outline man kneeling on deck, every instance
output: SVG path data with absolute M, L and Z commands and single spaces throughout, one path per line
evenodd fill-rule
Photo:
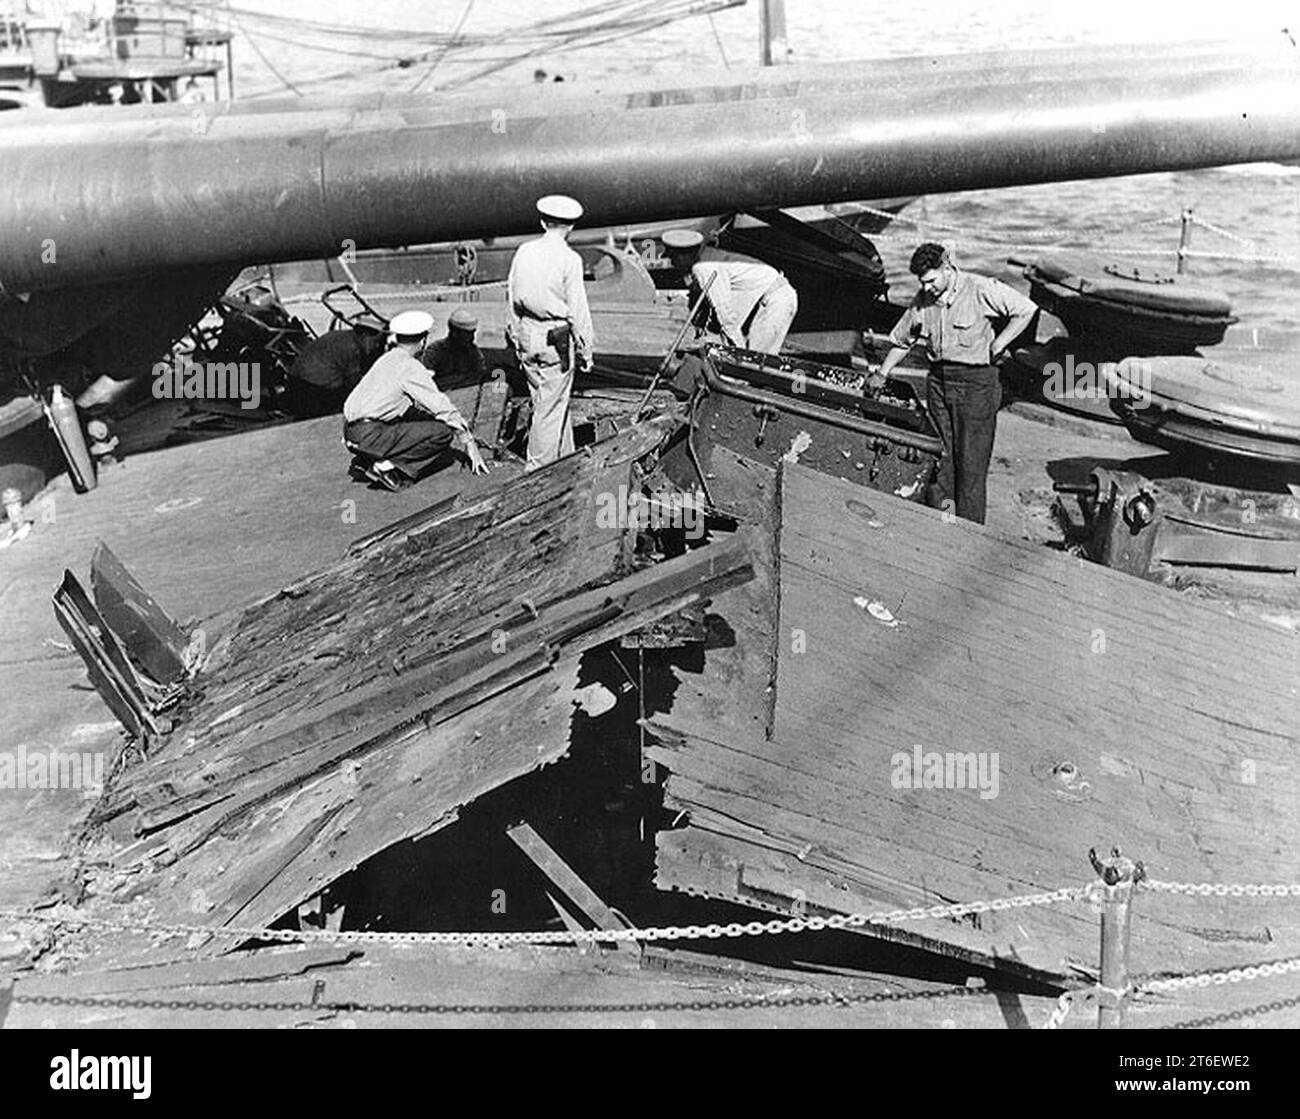
M 434 321 L 426 312 L 410 311 L 397 315 L 390 324 L 394 346 L 378 358 L 344 402 L 344 442 L 355 455 L 351 470 L 354 477 L 369 479 L 392 490 L 404 488 L 449 458 L 453 440 L 458 437 L 475 475 L 489 472 L 466 421 L 452 402 L 437 388 L 432 374 L 418 360 Z

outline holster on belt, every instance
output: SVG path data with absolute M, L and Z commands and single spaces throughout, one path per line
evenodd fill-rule
M 570 324 L 565 323 L 551 328 L 547 331 L 546 338 L 547 344 L 553 347 L 559 355 L 561 370 L 567 372 L 572 362 L 572 329 Z

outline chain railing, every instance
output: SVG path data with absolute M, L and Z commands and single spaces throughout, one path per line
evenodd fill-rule
M 80 914 L 0 909 L 0 920 L 31 921 L 111 932 L 125 932 L 164 937 L 213 937 L 295 943 L 358 944 L 423 944 L 492 947 L 532 945 L 566 945 L 736 938 L 829 930 L 849 930 L 911 921 L 957 919 L 971 915 L 1056 904 L 1085 899 L 1096 889 L 1095 883 L 1036 894 L 867 914 L 857 913 L 702 925 L 638 927 L 584 930 L 546 930 L 530 932 L 382 932 L 218 926 L 109 919 Z
M 1143 891 L 1206 897 L 1300 897 L 1300 884 L 1267 883 L 1253 884 L 1179 883 L 1148 879 L 1144 879 L 1141 884 Z
M 731 939 L 835 930 L 851 930 L 929 920 L 955 920 L 974 915 L 1050 906 L 1079 901 L 1110 903 L 1117 883 L 1105 873 L 1096 882 L 1039 893 L 881 912 L 802 916 L 761 921 L 583 930 L 543 930 L 527 932 L 386 932 L 220 926 L 109 918 L 59 910 L 0 909 L 0 920 L 16 925 L 31 921 L 49 926 L 119 933 L 135 933 L 163 939 L 186 936 L 196 948 L 216 938 L 243 941 L 345 945 L 448 945 L 489 948 L 530 945 L 577 945 Z M 1137 997 L 1236 984 L 1300 973 L 1300 956 L 1224 969 L 1213 969 L 1179 975 L 1138 976 L 1113 989 L 1098 981 L 1092 987 L 1063 992 L 1041 1029 L 1058 1030 L 1082 1000 L 1095 999 L 1103 1011 L 1115 1012 Z M 1244 884 L 1171 882 L 1144 878 L 1138 863 L 1134 879 L 1120 884 L 1135 893 L 1164 894 L 1197 898 L 1300 899 L 1300 883 L 1252 883 Z M 1180 1023 L 1172 1028 L 1195 1028 L 1300 1005 L 1298 998 Z M 1127 898 L 1123 904 L 1127 921 Z

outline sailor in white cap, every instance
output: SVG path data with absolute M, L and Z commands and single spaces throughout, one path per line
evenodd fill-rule
M 569 405 L 575 370 L 585 371 L 591 367 L 594 336 L 584 285 L 582 259 L 565 241 L 584 211 L 577 201 L 564 195 L 548 195 L 536 202 L 544 235 L 521 246 L 514 255 L 508 278 L 508 296 L 513 316 L 507 335 L 529 385 L 533 408 L 525 468 L 532 471 L 574 451 Z
M 394 346 L 377 359 L 344 403 L 344 442 L 356 457 L 352 467 L 353 476 L 361 476 L 393 490 L 405 488 L 445 458 L 457 438 L 475 474 L 489 473 L 467 422 L 445 394 L 439 390 L 431 373 L 418 360 L 433 325 L 433 317 L 422 311 L 406 311 L 393 318 L 389 324 Z
M 775 354 L 779 352 L 797 311 L 798 299 L 795 289 L 778 270 L 754 258 L 704 245 L 703 234 L 693 229 L 675 229 L 664 232 L 662 239 L 673 268 L 689 277 L 691 286 L 698 291 L 707 288 L 707 296 L 726 344 L 760 353 Z
M 476 343 L 477 317 L 466 307 L 454 309 L 448 319 L 447 335 L 429 344 L 422 356 L 423 363 L 442 384 L 455 386 L 467 383 L 481 383 L 487 379 L 487 365 L 485 357 Z

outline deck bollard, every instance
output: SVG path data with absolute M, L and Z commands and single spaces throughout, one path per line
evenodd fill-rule
M 1145 876 L 1144 866 L 1123 856 L 1118 848 L 1113 848 L 1110 858 L 1101 860 L 1094 849 L 1090 850 L 1089 857 L 1103 884 L 1100 952 L 1101 957 L 1098 1020 L 1098 1029 L 1123 1029 L 1128 989 L 1128 959 L 1130 935 L 1131 902 L 1134 885 Z

